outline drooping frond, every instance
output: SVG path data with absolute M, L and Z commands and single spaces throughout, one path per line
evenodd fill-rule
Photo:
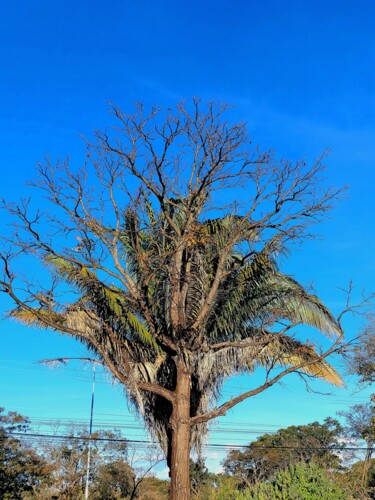
M 96 275 L 86 267 L 76 265 L 64 259 L 53 256 L 49 256 L 47 261 L 64 280 L 78 287 L 83 294 L 81 302 L 90 306 L 101 319 L 110 323 L 113 328 L 119 329 L 123 328 L 124 336 L 128 330 L 132 338 L 139 338 L 142 342 L 151 346 L 155 349 L 158 349 L 156 342 L 139 315 L 134 314 L 130 309 L 130 305 L 125 293 L 113 286 L 108 286 L 98 279 Z
M 44 257 L 44 261 L 47 265 L 51 266 L 52 270 L 68 283 L 73 285 L 77 287 L 80 291 L 85 291 L 89 281 L 91 280 L 95 281 L 95 275 L 87 267 L 83 265 L 79 265 L 72 262 L 67 259 L 53 255 L 49 254 Z
M 255 298 L 259 301 L 260 308 L 271 316 L 277 313 L 280 318 L 289 320 L 293 323 L 300 323 L 317 328 L 321 332 L 329 336 L 338 335 L 342 333 L 340 327 L 330 311 L 321 301 L 316 295 L 309 293 L 295 280 L 279 272 L 269 276 L 264 285 Z
M 280 335 L 276 334 L 275 340 L 266 345 L 260 354 L 257 363 L 262 366 L 272 366 L 273 363 L 283 367 L 297 367 L 302 366 L 298 370 L 309 375 L 319 378 L 339 387 L 344 386 L 344 383 L 337 371 L 318 354 L 314 348 L 286 335 Z
M 208 329 L 210 339 L 242 339 L 244 325 L 251 325 L 258 326 L 262 324 L 269 325 L 281 320 L 286 320 L 293 324 L 304 324 L 315 327 L 321 332 L 330 336 L 342 334 L 340 328 L 332 314 L 314 294 L 309 293 L 298 283 L 293 279 L 278 271 L 276 264 L 267 253 L 263 252 L 257 255 L 252 262 L 226 280 L 218 294 L 218 301 L 209 320 Z
M 220 395 L 220 389 L 225 380 L 234 374 L 247 373 L 252 373 L 259 367 L 269 368 L 273 367 L 282 369 L 293 367 L 302 373 L 322 379 L 339 387 L 343 386 L 343 382 L 336 370 L 328 363 L 322 359 L 312 346 L 307 346 L 288 336 L 263 332 L 263 336 L 271 337 L 267 343 L 256 345 L 256 340 L 262 340 L 259 330 L 253 338 L 254 346 L 250 347 L 226 347 L 219 350 L 206 353 L 192 353 L 185 358 L 185 363 L 192 368 L 191 416 L 206 413 L 217 400 Z M 166 450 L 170 430 L 169 421 L 171 410 L 159 396 L 149 393 L 130 391 L 130 396 L 142 414 L 150 430 Z M 138 377 L 142 380 L 151 381 L 172 389 L 175 382 L 175 369 L 173 361 L 167 357 L 160 357 L 156 364 L 140 363 L 135 368 Z M 192 445 L 199 451 L 208 430 L 206 425 L 201 424 L 192 428 Z
M 235 373 L 253 372 L 259 366 L 271 368 L 275 366 L 290 367 L 296 367 L 301 365 L 300 371 L 323 379 L 337 386 L 342 386 L 343 382 L 336 370 L 321 358 L 314 348 L 286 335 L 274 334 L 266 332 L 267 340 L 262 346 L 262 336 L 253 337 L 253 345 L 249 347 L 224 347 L 216 351 L 212 351 L 206 354 L 199 364 L 199 379 L 203 385 L 213 387 L 221 384 L 225 378 Z M 241 342 L 246 345 L 246 341 Z
M 310 376 L 319 378 L 338 387 L 343 387 L 345 384 L 337 371 L 333 367 L 333 366 L 321 358 L 311 346 L 301 345 L 301 347 L 289 354 L 287 350 L 283 353 L 280 354 L 278 363 L 282 366 L 296 367 L 305 363 L 308 363 L 304 366 L 301 366 L 300 371 Z
M 343 387 L 344 383 L 337 371 L 316 352 L 314 348 L 285 335 L 274 334 L 273 339 L 263 346 L 244 347 L 227 347 L 198 356 L 195 361 L 195 376 L 192 381 L 195 401 L 193 406 L 196 414 L 204 414 L 209 411 L 212 404 L 218 400 L 221 386 L 227 378 L 237 373 L 253 373 L 257 367 L 269 368 L 274 367 L 284 369 L 292 367 L 298 372 L 321 379 L 338 387 Z M 194 431 L 192 438 L 194 446 L 199 450 L 208 430 L 206 424 L 199 424 Z M 267 337 L 273 335 L 267 332 Z
M 46 310 L 39 308 L 29 308 L 27 309 L 19 307 L 14 309 L 9 312 L 9 316 L 28 326 L 32 326 L 34 327 L 43 329 L 48 327 L 48 323 L 59 325 L 63 327 L 65 320 L 64 316 L 55 312 Z M 57 326 L 55 329 L 58 330 Z

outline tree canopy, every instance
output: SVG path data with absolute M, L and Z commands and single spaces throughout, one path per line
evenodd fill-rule
M 43 481 L 47 481 L 51 471 L 45 460 L 29 447 L 23 446 L 17 438 L 17 434 L 26 432 L 29 428 L 29 421 L 21 415 L 15 412 L 4 413 L 4 409 L 0 407 L 0 497 L 3 499 L 22 499 L 25 492 L 30 492 Z
M 310 224 L 321 220 L 341 193 L 340 189 L 322 188 L 323 156 L 309 165 L 304 161 L 291 162 L 277 159 L 273 153 L 252 149 L 244 123 L 231 125 L 225 119 L 226 106 L 210 104 L 205 108 L 195 99 L 191 107 L 182 104 L 165 112 L 154 107 L 148 115 L 140 104 L 132 115 L 112 107 L 118 126 L 112 131 L 97 131 L 94 141 L 88 141 L 87 162 L 82 170 L 74 170 L 66 160 L 53 164 L 48 160 L 39 166 L 39 178 L 33 185 L 43 192 L 51 206 L 49 211 L 33 210 L 31 202 L 6 203 L 5 208 L 14 221 L 14 233 L 3 237 L 1 290 L 16 304 L 10 315 L 25 324 L 47 328 L 73 336 L 83 343 L 126 389 L 129 397 L 142 414 L 148 427 L 163 448 L 172 471 L 172 497 L 180 490 L 180 498 L 188 498 L 189 451 L 192 445 L 199 451 L 210 420 L 225 413 L 240 402 L 265 390 L 290 373 L 296 372 L 302 377 L 318 377 L 336 385 L 342 385 L 341 377 L 325 359 L 343 346 L 342 326 L 316 295 L 279 270 L 279 260 L 292 244 L 307 236 Z M 218 406 L 217 401 L 220 388 L 227 377 L 237 373 L 252 373 L 259 367 L 264 368 L 265 382 Z M 329 348 L 319 350 L 316 336 L 306 343 L 295 337 L 301 324 L 310 326 L 333 339 Z M 37 259 L 36 279 L 16 273 L 17 260 Z
M 225 460 L 224 465 L 225 471 L 236 476 L 246 484 L 253 484 L 260 481 L 266 481 L 272 479 L 278 471 L 298 462 L 309 463 L 313 461 L 330 469 L 340 469 L 339 451 L 346 448 L 342 441 L 343 435 L 343 428 L 336 419 L 327 418 L 323 424 L 315 422 L 306 425 L 292 426 L 279 430 L 274 434 L 265 434 L 249 444 L 243 451 L 232 450 Z
M 371 384 L 375 382 L 375 316 L 370 316 L 359 337 L 359 341 L 355 346 L 351 355 L 348 360 L 349 362 L 349 371 L 359 377 L 362 384 Z
M 348 494 L 338 485 L 333 483 L 328 473 L 317 464 L 307 464 L 302 462 L 295 465 L 291 465 L 288 469 L 279 471 L 274 480 L 270 483 L 262 483 L 237 496 L 235 500 L 274 500 L 278 499 L 283 500 L 317 500 L 321 499 L 328 500 L 348 500 Z

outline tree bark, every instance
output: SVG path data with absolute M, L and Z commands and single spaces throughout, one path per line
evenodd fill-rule
M 177 381 L 173 406 L 173 410 L 171 419 L 172 437 L 171 464 L 170 469 L 171 485 L 170 500 L 190 500 L 190 432 L 190 400 L 191 382 L 190 375 L 185 365 L 181 362 L 176 362 L 177 372 Z

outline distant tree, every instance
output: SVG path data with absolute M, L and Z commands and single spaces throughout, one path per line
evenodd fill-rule
M 29 430 L 29 420 L 25 417 L 15 412 L 4 413 L 4 408 L 0 408 L 0 499 L 22 499 L 25 493 L 34 491 L 42 482 L 47 482 L 50 471 L 45 461 L 36 452 L 17 438 L 18 433 L 24 433 Z
M 375 382 L 375 316 L 370 316 L 369 321 L 363 329 L 358 342 L 349 358 L 349 369 L 351 373 L 360 376 L 360 381 L 364 384 L 371 384 Z
M 307 464 L 303 462 L 298 464 L 292 465 L 285 470 L 279 471 L 271 483 L 261 483 L 246 491 L 237 495 L 235 500 L 278 500 L 348 500 L 348 495 L 339 485 L 335 484 L 325 470 L 318 465 L 313 463 Z
M 87 458 L 89 442 L 89 434 L 87 429 L 74 425 L 69 427 L 64 431 L 60 440 L 55 441 L 52 436 L 50 441 L 41 444 L 44 456 L 52 468 L 53 483 L 54 489 L 58 494 L 60 499 L 78 499 L 83 498 L 85 489 L 87 468 Z M 118 432 L 102 431 L 92 433 L 91 450 L 90 481 L 90 495 L 92 483 L 100 491 L 99 482 L 112 477 L 111 489 L 109 486 L 108 491 L 116 491 L 119 485 L 116 481 L 121 473 L 123 477 L 125 490 L 132 477 L 131 467 L 126 463 L 127 451 L 127 443 Z M 101 483 L 103 488 L 105 484 Z
M 215 474 L 210 473 L 204 462 L 203 458 L 199 457 L 196 461 L 190 459 L 190 473 L 191 491 L 194 498 L 202 499 L 203 494 L 203 490 L 210 490 L 215 482 Z
M 211 489 L 211 493 L 203 500 L 234 500 L 238 497 L 240 489 L 239 486 L 239 481 L 233 476 L 226 474 L 216 474 L 215 487 Z
M 148 447 L 142 452 L 134 447 L 131 453 L 129 455 L 129 464 L 132 468 L 133 472 L 132 481 L 132 487 L 129 499 L 132 500 L 138 498 L 140 490 L 144 481 L 153 475 L 156 465 L 163 461 L 163 457 L 158 447 L 154 446 Z
M 209 422 L 248 398 L 257 395 L 294 371 L 301 376 L 318 377 L 337 385 L 343 382 L 325 358 L 342 349 L 344 343 L 341 325 L 319 299 L 290 277 L 280 272 L 277 260 L 293 242 L 299 242 L 308 235 L 310 222 L 320 222 L 342 191 L 322 187 L 323 156 L 309 165 L 305 162 L 278 161 L 273 154 L 252 148 L 243 123 L 231 125 L 224 119 L 225 106 L 210 104 L 205 110 L 197 99 L 190 110 L 182 104 L 164 113 L 154 108 L 148 115 L 140 105 L 132 115 L 112 107 L 118 123 L 115 131 L 97 132 L 95 141 L 88 144 L 87 167 L 76 173 L 65 161 L 53 165 L 48 161 L 39 167 L 39 178 L 35 184 L 52 204 L 53 212 L 32 211 L 29 201 L 4 206 L 15 223 L 13 234 L 4 235 L 4 247 L 1 253 L 3 268 L 0 290 L 9 296 L 15 305 L 11 315 L 26 324 L 50 329 L 73 336 L 86 345 L 119 382 L 125 385 L 130 398 L 142 413 L 148 426 L 164 450 L 171 473 L 171 499 L 190 498 L 189 468 L 191 446 L 199 449 Z M 252 373 L 258 367 L 263 367 L 265 378 L 261 384 L 218 406 L 215 402 L 225 378 L 237 373 Z M 335 339 L 327 349 L 320 349 L 315 338 L 306 343 L 297 339 L 293 330 L 303 323 Z M 40 264 L 28 265 L 25 280 L 20 270 L 29 257 Z
M 339 412 L 338 414 L 345 417 L 346 423 L 345 429 L 347 437 L 356 441 L 361 440 L 366 443 L 366 451 L 361 475 L 363 486 L 365 486 L 369 481 L 369 472 L 371 460 L 374 451 L 375 441 L 375 396 L 372 395 L 371 402 L 352 406 L 348 411 Z
M 144 479 L 140 485 L 139 490 L 137 494 L 137 500 L 165 500 L 168 498 L 170 490 L 170 481 L 159 479 L 153 476 L 149 476 Z
M 315 422 L 306 425 L 294 426 L 279 430 L 274 434 L 265 434 L 249 444 L 243 451 L 235 450 L 231 451 L 224 462 L 224 468 L 226 472 L 242 480 L 244 485 L 250 485 L 260 482 L 271 480 L 278 471 L 298 462 L 309 463 L 313 461 L 330 469 L 340 469 L 339 451 L 345 447 L 341 440 L 343 429 L 337 420 L 327 418 L 323 424 Z
M 123 460 L 113 460 L 108 462 L 100 464 L 95 471 L 90 490 L 90 499 L 107 500 L 130 499 L 134 488 L 134 483 L 135 471 Z
M 373 500 L 375 497 L 375 460 L 371 459 L 369 464 L 368 475 L 368 480 L 366 484 L 363 483 L 363 476 L 364 464 L 362 460 L 352 463 L 345 471 L 337 473 L 333 473 L 334 482 L 347 492 L 348 499 L 369 500 Z

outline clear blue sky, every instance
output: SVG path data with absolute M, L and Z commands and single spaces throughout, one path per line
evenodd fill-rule
M 232 120 L 247 120 L 252 141 L 264 148 L 272 148 L 285 158 L 314 158 L 327 148 L 333 149 L 328 160 L 327 182 L 337 185 L 351 184 L 348 196 L 332 214 L 332 219 L 318 229 L 324 240 L 306 242 L 285 264 L 284 269 L 306 284 L 313 281 L 318 293 L 335 312 L 344 305 L 338 289 L 352 279 L 359 289 L 375 290 L 373 198 L 375 180 L 374 101 L 374 30 L 375 4 L 371 1 L 231 1 L 115 1 L 8 1 L 2 1 L 0 20 L 0 159 L 1 177 L 0 196 L 15 200 L 29 193 L 25 182 L 33 177 L 33 167 L 48 153 L 53 157 L 69 155 L 77 164 L 84 158 L 84 145 L 79 134 L 89 135 L 94 129 L 112 125 L 106 105 L 111 102 L 128 109 L 134 101 L 171 106 L 182 98 L 196 96 L 228 102 L 236 107 L 231 113 Z M 31 331 L 4 320 L 0 325 L 0 405 L 33 416 L 87 418 L 90 394 L 90 380 L 78 380 L 79 365 L 57 373 L 31 364 L 42 358 L 83 353 L 83 348 L 73 341 L 50 333 Z M 332 415 L 347 403 L 359 401 L 363 396 L 342 390 L 329 397 L 305 394 L 302 385 L 293 381 L 284 388 L 277 388 L 242 406 L 226 418 L 224 427 L 233 421 L 277 425 L 306 422 Z M 120 390 L 101 383 L 98 387 L 97 413 L 127 413 Z M 230 389 L 248 383 L 241 379 L 229 382 L 228 394 L 238 389 Z M 353 335 L 359 322 L 348 321 L 348 335 Z M 0 296 L 0 309 L 8 306 Z

